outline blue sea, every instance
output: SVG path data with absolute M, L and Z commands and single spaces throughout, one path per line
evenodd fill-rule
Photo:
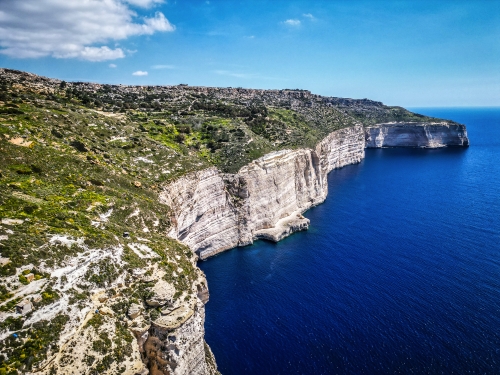
M 251 246 L 230 250 L 199 264 L 207 276 L 210 294 L 206 312 L 206 339 L 214 353 L 222 375 L 268 374 L 500 374 L 500 108 L 412 108 L 414 112 L 454 120 L 467 125 L 471 146 L 467 148 L 425 149 L 366 149 L 366 158 L 362 163 L 333 171 L 329 174 L 329 193 L 327 201 L 304 214 L 312 221 L 309 231 L 295 234 L 277 244 L 260 241 Z

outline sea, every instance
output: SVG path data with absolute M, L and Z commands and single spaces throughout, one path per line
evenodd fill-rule
M 415 112 L 467 124 L 470 148 L 415 149 L 368 149 L 362 163 L 332 171 L 328 176 L 329 192 L 326 202 L 304 213 L 311 221 L 310 230 L 293 235 L 276 244 L 260 240 L 248 247 L 232 249 L 198 264 L 209 279 L 210 300 L 206 306 L 206 340 L 214 352 L 220 372 L 224 375 L 259 374 L 500 374 L 500 108 L 409 108 Z

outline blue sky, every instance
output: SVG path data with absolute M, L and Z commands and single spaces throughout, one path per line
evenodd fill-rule
M 0 66 L 28 71 L 59 79 L 111 83 L 160 85 L 186 83 L 191 85 L 266 88 L 300 88 L 324 95 L 380 100 L 387 104 L 407 106 L 500 106 L 500 1 L 245 1 L 77 0 L 3 0 L 0 4 Z

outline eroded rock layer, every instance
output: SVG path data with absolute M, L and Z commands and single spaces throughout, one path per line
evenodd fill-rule
M 208 367 L 206 359 L 204 335 L 204 324 L 205 310 L 202 302 L 198 301 L 197 305 L 191 306 L 182 306 L 175 310 L 167 317 L 158 319 L 151 324 L 148 333 L 148 337 L 144 344 L 144 350 L 145 356 L 149 369 L 151 375 L 167 374 L 198 375 L 210 374 L 214 371 Z
M 256 239 L 261 238 L 277 241 L 296 231 L 307 229 L 310 221 L 301 215 L 307 209 L 324 201 L 328 191 L 326 176 L 330 170 L 350 164 L 360 162 L 364 156 L 364 133 L 361 124 L 331 133 L 314 149 L 282 150 L 268 154 L 244 166 L 236 175 L 220 173 L 216 168 L 210 168 L 184 176 L 166 187 L 160 196 L 163 201 L 171 207 L 173 227 L 169 234 L 183 242 L 199 254 L 202 259 L 234 247 L 250 244 Z
M 465 125 L 443 122 L 439 123 L 415 122 L 406 122 L 402 123 L 383 123 L 365 128 L 366 148 L 395 147 L 417 147 L 434 148 L 450 146 L 468 146 L 469 142 Z

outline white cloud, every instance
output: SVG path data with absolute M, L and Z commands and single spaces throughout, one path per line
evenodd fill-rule
M 301 25 L 301 21 L 297 19 L 289 19 L 283 22 L 283 23 L 288 26 L 297 27 Z
M 94 61 L 99 61 L 112 60 L 125 57 L 124 51 L 120 48 L 112 49 L 106 46 L 96 47 L 90 47 L 86 46 L 82 48 L 77 48 L 70 50 L 58 52 L 54 52 L 53 56 L 57 58 L 81 58 L 85 60 Z
M 110 66 L 108 67 L 112 68 L 116 68 L 117 66 L 117 65 L 112 63 L 108 65 Z
M 157 32 L 170 32 L 176 29 L 161 12 L 156 12 L 154 17 L 146 17 L 141 19 L 121 0 L 24 0 L 20 1 L 3 1 L 0 10 L 0 53 L 11 57 L 22 58 L 33 58 L 47 56 L 59 58 L 78 58 L 91 61 L 100 61 L 116 59 L 125 57 L 126 50 L 118 47 L 111 48 L 105 45 L 112 41 L 124 40 L 132 36 L 145 35 L 151 35 Z M 139 6 L 149 6 L 159 2 L 155 0 L 127 0 L 127 3 Z
M 144 18 L 145 24 L 143 27 L 143 34 L 152 34 L 156 31 L 174 31 L 175 27 L 171 24 L 161 12 L 156 12 L 154 18 Z
M 155 69 L 175 69 L 175 66 L 173 65 L 154 65 L 150 68 Z
M 156 4 L 163 3 L 163 0 L 125 0 L 125 2 L 129 3 L 129 4 L 137 6 L 146 8 Z
M 134 72 L 133 71 L 132 75 L 137 76 L 147 76 L 148 74 L 148 72 L 146 71 L 139 71 L 141 70 Z
M 316 18 L 310 13 L 306 13 L 302 15 L 304 16 L 302 17 L 310 19 L 311 20 L 315 20 Z

